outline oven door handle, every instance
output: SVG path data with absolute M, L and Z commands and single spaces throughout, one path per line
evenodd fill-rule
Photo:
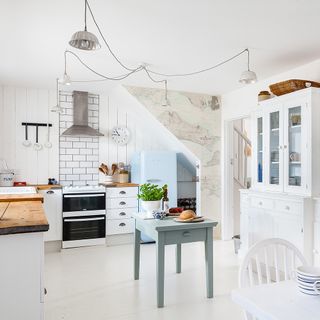
M 91 197 L 103 197 L 106 195 L 104 194 L 81 194 L 79 195 L 75 194 L 71 194 L 73 195 L 67 194 L 69 195 L 64 195 L 64 198 L 76 198 Z
M 77 219 L 64 219 L 64 222 L 77 222 L 92 221 L 105 220 L 105 217 L 95 217 L 97 218 L 93 218 Z

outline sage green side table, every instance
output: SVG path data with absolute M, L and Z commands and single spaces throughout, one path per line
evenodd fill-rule
M 213 298 L 213 229 L 218 223 L 208 219 L 203 222 L 191 223 L 177 223 L 171 218 L 167 218 L 163 220 L 145 219 L 143 213 L 136 213 L 131 216 L 135 219 L 134 264 L 134 279 L 139 280 L 140 252 L 140 237 L 142 232 L 151 238 L 156 241 L 156 262 L 157 268 L 156 272 L 157 290 L 157 306 L 160 308 L 164 306 L 164 276 L 165 254 L 165 245 L 176 244 L 176 272 L 181 273 L 181 244 L 186 243 L 201 241 L 205 243 L 206 284 L 207 286 L 207 298 Z

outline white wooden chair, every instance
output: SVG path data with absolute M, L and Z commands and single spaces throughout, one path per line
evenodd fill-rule
M 242 261 L 239 272 L 239 288 L 251 287 L 265 283 L 277 282 L 292 279 L 294 275 L 293 271 L 295 270 L 297 266 L 306 265 L 307 263 L 301 252 L 291 243 L 283 239 L 274 238 L 261 241 L 251 247 Z M 247 320 L 254 320 L 256 318 L 246 312 L 245 315 Z

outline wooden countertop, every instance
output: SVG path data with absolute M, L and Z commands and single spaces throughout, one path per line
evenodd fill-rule
M 107 188 L 110 187 L 114 187 L 118 188 L 125 187 L 139 187 L 139 184 L 133 183 L 119 183 L 116 182 L 112 183 L 101 183 L 99 184 Z
M 5 202 L 13 202 L 28 201 L 32 201 L 43 202 L 43 197 L 41 194 L 35 193 L 37 194 L 4 194 L 0 195 L 0 203 Z
M 0 221 L 0 235 L 4 235 L 22 233 L 37 232 L 41 232 L 48 231 L 49 225 L 46 217 L 44 211 L 41 201 L 27 201 L 13 202 L 7 200 L 7 202 L 0 202 L 0 218 L 2 215 L 2 219 Z
M 58 189 L 62 188 L 62 186 L 58 184 L 52 185 L 45 184 L 37 185 L 33 185 L 29 184 L 31 185 L 28 184 L 27 186 L 33 186 L 38 190 L 43 190 Z

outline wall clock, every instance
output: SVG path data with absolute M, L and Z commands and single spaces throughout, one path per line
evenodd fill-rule
M 117 126 L 112 129 L 112 131 L 111 136 L 113 141 L 119 145 L 126 145 L 129 141 L 130 136 L 130 132 L 127 127 Z

